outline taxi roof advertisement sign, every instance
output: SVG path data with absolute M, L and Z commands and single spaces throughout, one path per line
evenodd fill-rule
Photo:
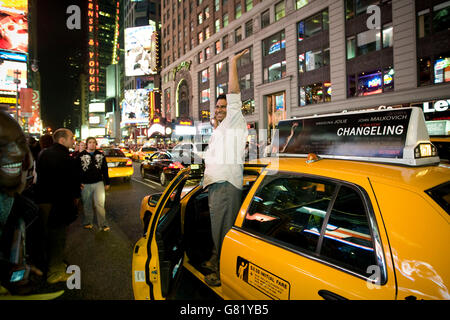
M 0 2 L 0 49 L 23 52 L 28 52 L 28 23 L 27 18 L 28 4 L 28 0 L 5 0 Z
M 285 121 L 279 122 L 279 154 L 302 154 L 315 153 L 321 155 L 359 157 L 402 158 L 406 140 L 408 127 L 411 116 L 412 109 L 392 109 L 388 111 L 364 113 L 344 113 L 332 116 L 323 116 Z

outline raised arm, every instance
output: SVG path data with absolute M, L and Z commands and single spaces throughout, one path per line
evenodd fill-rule
M 246 49 L 241 52 L 237 54 L 230 59 L 230 67 L 229 78 L 228 89 L 229 87 L 228 93 L 240 93 L 240 89 L 238 76 L 237 71 L 237 61 L 245 54 L 249 52 L 249 49 Z

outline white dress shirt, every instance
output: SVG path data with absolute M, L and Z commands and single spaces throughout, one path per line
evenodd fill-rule
M 242 190 L 243 186 L 243 166 L 245 153 L 245 149 L 248 133 L 247 124 L 242 114 L 241 109 L 242 105 L 240 93 L 236 94 L 226 94 L 227 106 L 227 113 L 225 118 L 213 132 L 210 139 L 208 148 L 205 153 L 205 167 L 203 183 L 203 187 L 218 182 L 223 182 L 227 181 L 237 188 Z

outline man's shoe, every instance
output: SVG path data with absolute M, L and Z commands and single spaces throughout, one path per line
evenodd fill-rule
M 208 270 L 213 272 L 217 272 L 218 270 L 218 266 L 212 262 L 210 261 L 205 261 L 201 263 L 201 267 Z
M 110 231 L 110 227 L 108 226 L 104 226 L 103 228 L 102 226 L 102 231 L 106 231 L 104 232 L 109 231 Z
M 68 274 L 64 272 L 56 272 L 49 274 L 47 277 L 47 283 L 52 284 L 54 284 L 60 282 L 65 282 L 69 279 L 72 274 Z
M 87 224 L 82 227 L 85 229 L 93 229 L 93 225 L 91 224 Z
M 206 276 L 205 277 L 204 279 L 206 283 L 210 286 L 216 286 L 214 287 L 221 286 L 221 282 L 219 277 L 217 273 L 214 272 Z

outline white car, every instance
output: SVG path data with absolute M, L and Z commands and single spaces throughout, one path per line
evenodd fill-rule
M 201 143 L 184 142 L 178 144 L 172 149 L 171 153 L 181 157 L 183 156 L 183 152 L 188 153 L 185 155 L 193 153 L 198 156 L 202 158 L 204 157 L 204 154 L 208 145 L 209 144 Z

